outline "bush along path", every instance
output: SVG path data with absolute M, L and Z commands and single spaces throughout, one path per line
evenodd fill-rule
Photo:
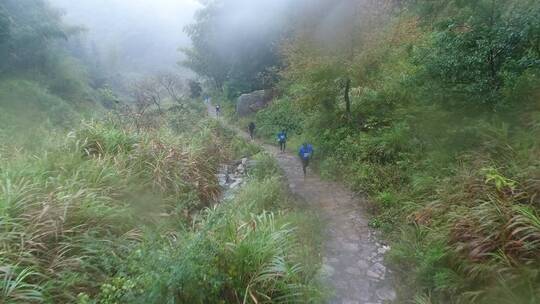
M 321 272 L 322 276 L 334 293 L 329 302 L 333 304 L 353 304 L 390 303 L 396 299 L 396 293 L 394 289 L 391 271 L 384 264 L 384 255 L 390 249 L 379 240 L 378 233 L 369 227 L 364 206 L 366 205 L 365 199 L 356 195 L 338 183 L 334 182 L 324 181 L 314 173 L 308 171 L 308 176 L 304 177 L 298 157 L 289 153 L 281 153 L 277 147 L 265 144 L 260 145 L 276 159 L 286 178 L 291 192 L 304 201 L 311 207 L 319 211 L 322 218 L 326 224 L 325 247 Z M 249 140 L 249 135 L 245 132 L 237 130 L 240 135 Z M 215 117 L 215 109 L 209 105 L 209 114 Z

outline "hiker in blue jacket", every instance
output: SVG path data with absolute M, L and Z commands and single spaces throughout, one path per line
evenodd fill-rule
M 281 152 L 285 152 L 287 139 L 287 134 L 285 130 L 283 130 L 278 133 L 277 138 L 280 145 L 280 150 Z
M 299 155 L 302 162 L 302 164 L 304 176 L 306 176 L 307 170 L 308 165 L 309 167 L 309 162 L 310 160 L 313 156 L 314 151 L 312 145 L 307 143 L 303 143 L 299 150 Z

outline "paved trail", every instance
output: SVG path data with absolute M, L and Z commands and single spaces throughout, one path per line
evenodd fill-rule
M 325 248 L 322 270 L 329 284 L 335 291 L 334 297 L 330 300 L 330 304 L 350 304 L 391 303 L 395 298 L 395 292 L 392 286 L 391 274 L 384 265 L 383 258 L 388 248 L 378 241 L 375 231 L 368 227 L 368 222 L 364 208 L 365 200 L 357 196 L 338 183 L 321 180 L 314 172 L 308 170 L 308 176 L 304 178 L 298 157 L 289 153 L 280 153 L 277 147 L 261 143 L 265 150 L 275 157 L 279 165 L 285 174 L 291 191 L 319 211 L 327 226 Z M 239 131 L 239 134 L 249 139 L 247 132 Z M 209 112 L 214 116 L 214 112 L 209 106 Z

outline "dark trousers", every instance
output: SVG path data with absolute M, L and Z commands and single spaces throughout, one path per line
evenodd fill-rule
M 253 141 L 254 137 L 254 130 L 251 130 L 250 128 L 249 133 L 250 137 Z
M 280 149 L 283 153 L 285 151 L 286 147 L 286 141 L 281 141 L 279 142 L 280 144 Z
M 307 159 L 301 158 L 303 171 L 304 175 L 306 175 L 307 171 L 307 167 L 309 166 L 309 162 L 310 160 L 308 157 Z

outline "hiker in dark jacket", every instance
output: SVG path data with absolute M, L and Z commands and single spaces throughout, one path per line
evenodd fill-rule
M 254 134 L 256 127 L 255 123 L 254 122 L 250 122 L 248 126 L 248 129 L 251 140 L 254 140 Z
M 302 162 L 302 166 L 304 175 L 305 177 L 307 172 L 307 167 L 309 166 L 309 162 L 310 160 L 313 156 L 314 151 L 312 145 L 307 143 L 303 143 L 299 150 L 299 156 Z
M 280 150 L 281 152 L 285 152 L 287 139 L 287 134 L 285 130 L 283 130 L 279 132 L 277 136 L 277 139 L 280 145 Z

